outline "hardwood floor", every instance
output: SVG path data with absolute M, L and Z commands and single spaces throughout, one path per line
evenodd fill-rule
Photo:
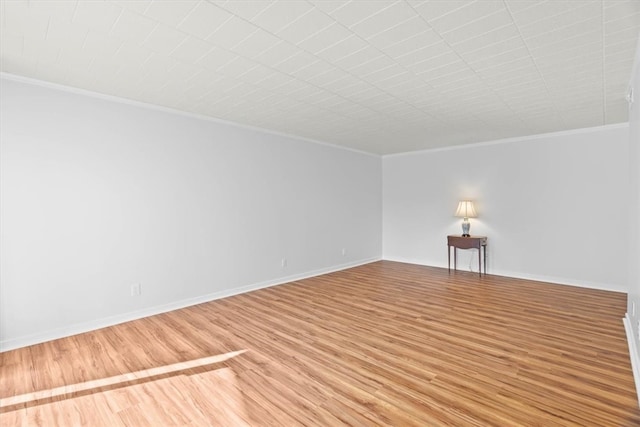
M 344 271 L 240 295 L 91 332 L 0 354 L 0 425 L 180 426 L 294 426 L 299 425 L 502 426 L 639 426 L 640 420 L 622 320 L 627 300 L 624 294 L 459 272 L 449 274 L 443 269 L 382 261 Z

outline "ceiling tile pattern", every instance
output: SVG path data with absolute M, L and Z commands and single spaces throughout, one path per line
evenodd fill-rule
M 298 0 L 218 1 L 196 0 L 0 0 L 0 71 L 314 139 L 374 153 L 394 153 L 623 122 L 627 120 L 626 92 L 640 27 L 640 0 L 492 0 L 458 1 L 382 0 L 366 1 Z

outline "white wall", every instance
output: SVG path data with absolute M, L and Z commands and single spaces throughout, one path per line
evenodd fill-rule
M 259 131 L 5 79 L 1 79 L 1 134 L 0 349 L 5 350 L 249 289 L 381 258 L 381 161 L 379 157 Z M 130 297 L 130 286 L 140 282 L 143 294 Z M 288 266 L 282 269 L 281 258 L 286 257 Z
M 626 291 L 627 267 L 626 250 L 628 231 L 627 205 L 628 191 L 628 128 L 624 125 L 531 137 L 509 142 L 477 145 L 454 149 L 385 156 L 383 160 L 383 258 L 442 267 L 447 265 L 446 234 L 461 234 L 461 219 L 452 216 L 460 199 L 475 199 L 479 217 L 471 220 L 471 234 L 488 236 L 488 273 L 622 291 Z M 477 272 L 477 251 L 460 251 L 459 267 L 469 270 L 471 254 L 475 260 L 472 265 Z
M 475 198 L 480 217 L 472 220 L 472 233 L 489 235 L 489 273 L 627 291 L 627 265 L 632 264 L 631 299 L 640 302 L 637 243 L 628 261 L 622 256 L 629 239 L 628 199 L 629 147 L 626 125 L 452 149 L 387 156 L 378 157 L 240 127 L 5 79 L 0 82 L 0 351 L 242 291 L 372 260 L 383 258 L 446 267 L 446 234 L 459 234 L 461 219 L 452 216 L 459 198 Z M 632 118 L 632 173 L 638 190 L 638 108 Z M 141 282 L 143 295 L 130 297 L 130 286 Z M 464 269 L 470 265 L 468 252 L 459 261 Z M 637 214 L 630 222 L 639 233 Z M 288 267 L 281 268 L 281 258 L 287 257 Z
M 640 38 L 637 45 L 634 69 L 631 80 L 631 86 L 633 90 L 633 103 L 629 113 L 629 125 L 630 129 L 629 138 L 630 189 L 629 195 L 630 203 L 630 214 L 628 220 L 628 232 L 630 236 L 630 242 L 628 254 L 629 278 L 628 310 L 625 324 L 630 346 L 630 352 L 633 365 L 637 391 L 640 392 L 640 341 L 639 337 L 640 331 L 640 169 Z

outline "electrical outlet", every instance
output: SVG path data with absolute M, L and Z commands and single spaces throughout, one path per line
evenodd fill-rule
M 346 248 L 342 248 L 342 252 L 341 250 L 342 256 L 346 256 L 347 254 L 347 250 Z
M 141 293 L 141 285 L 138 283 L 136 283 L 131 285 L 131 296 L 139 296 Z
M 287 260 L 286 258 L 282 258 L 281 262 L 281 266 L 282 268 L 286 268 L 287 266 Z

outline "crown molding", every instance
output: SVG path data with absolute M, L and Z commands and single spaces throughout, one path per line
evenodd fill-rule
M 549 138 L 562 136 L 577 135 L 596 131 L 616 129 L 624 129 L 629 127 L 628 122 L 619 123 L 593 127 L 575 129 L 524 136 L 514 137 L 496 140 L 478 142 L 438 148 L 426 149 L 400 153 L 387 154 L 382 156 L 384 158 L 396 157 L 420 154 L 428 154 L 437 152 L 457 150 L 511 143 L 523 142 L 532 140 Z
M 345 146 L 287 133 L 244 124 L 200 114 L 157 105 L 83 89 L 8 73 L 4 72 L 0 72 L 0 79 L 5 79 L 11 81 L 39 86 L 46 88 L 118 103 L 181 116 L 249 130 L 290 139 L 357 153 L 377 158 L 381 157 L 379 154 L 368 152 Z

